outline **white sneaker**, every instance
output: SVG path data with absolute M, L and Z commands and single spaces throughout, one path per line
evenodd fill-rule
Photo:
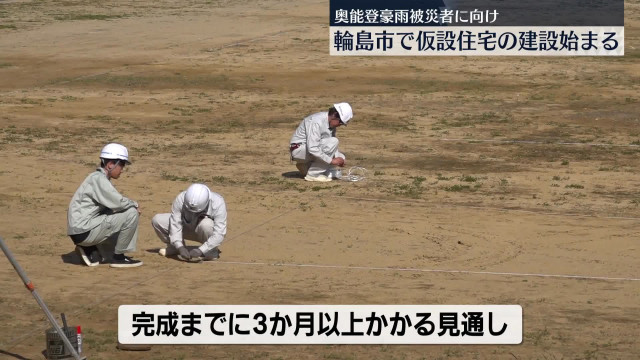
M 75 250 L 86 266 L 93 267 L 100 265 L 100 260 L 97 258 L 100 257 L 98 250 L 93 245 L 93 251 L 88 255 L 84 248 L 81 246 L 76 245 L 76 246 Z
M 158 250 L 158 254 L 161 256 L 167 257 L 168 256 L 172 256 L 178 254 L 178 252 L 176 248 L 172 246 L 167 246 L 166 248 Z
M 320 175 L 316 176 L 307 175 L 304 179 L 307 181 L 318 182 L 329 182 L 332 180 L 331 178 L 324 175 Z

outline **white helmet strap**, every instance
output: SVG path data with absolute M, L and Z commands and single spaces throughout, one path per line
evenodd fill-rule
M 107 178 L 110 179 L 112 170 L 114 170 L 119 164 L 119 163 L 124 160 L 116 159 L 109 159 L 101 158 L 101 167 L 105 170 L 107 174 Z M 108 161 L 112 161 L 110 160 L 115 161 L 115 166 L 109 169 L 107 166 Z M 104 161 L 107 160 L 106 162 Z

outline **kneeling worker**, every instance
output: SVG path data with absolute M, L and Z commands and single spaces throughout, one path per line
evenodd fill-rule
M 223 241 L 226 234 L 227 213 L 225 203 L 222 196 L 210 190 L 205 184 L 192 184 L 187 190 L 180 193 L 175 199 L 172 206 L 171 213 L 164 213 L 155 215 L 152 220 L 152 225 L 160 240 L 167 244 L 166 248 L 160 249 L 159 254 L 163 256 L 177 255 L 181 260 L 190 261 L 214 260 L 219 258 L 220 251 L 218 247 Z M 190 251 L 185 247 L 184 239 L 196 241 L 203 245 Z
M 291 159 L 296 161 L 296 166 L 306 181 L 313 181 L 326 182 L 340 177 L 340 170 L 336 168 L 345 166 L 345 155 L 338 150 L 338 140 L 336 136 L 336 128 L 342 125 L 346 126 L 353 116 L 352 107 L 345 102 L 336 104 L 326 112 L 315 113 L 303 119 L 295 131 L 290 141 L 290 149 Z

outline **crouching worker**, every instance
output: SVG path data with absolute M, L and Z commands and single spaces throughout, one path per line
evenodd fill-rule
M 141 266 L 142 262 L 123 255 L 129 252 L 135 251 L 138 234 L 138 221 L 139 217 L 138 204 L 134 201 L 123 196 L 116 190 L 110 180 L 119 178 L 125 166 L 130 164 L 127 148 L 120 144 L 110 143 L 103 147 L 100 156 L 100 167 L 86 177 L 71 199 L 68 210 L 68 227 L 67 232 L 76 246 L 76 251 L 87 266 L 98 266 L 104 257 L 111 257 L 110 266 L 116 268 Z
M 182 260 L 195 262 L 205 260 L 214 260 L 219 258 L 220 254 L 218 247 L 223 241 L 226 234 L 227 218 L 226 206 L 222 196 L 210 190 L 205 184 L 192 184 L 187 190 L 180 193 L 175 199 L 170 213 L 156 214 L 152 220 L 152 225 L 160 240 L 166 244 L 166 248 L 160 249 L 159 254 L 163 256 L 170 256 L 177 255 Z M 202 244 L 198 247 L 189 251 L 185 245 L 184 240 L 192 240 Z
M 296 161 L 296 166 L 304 179 L 310 181 L 327 182 L 341 177 L 341 169 L 345 164 L 345 155 L 338 150 L 338 140 L 336 136 L 336 130 L 340 125 L 346 125 L 353 116 L 352 107 L 347 103 L 338 103 L 331 107 L 328 112 L 319 112 L 304 118 L 295 131 L 290 141 L 290 150 L 291 160 Z

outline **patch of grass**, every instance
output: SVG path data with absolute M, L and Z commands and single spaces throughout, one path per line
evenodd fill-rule
M 455 357 L 459 357 L 463 355 L 462 350 L 449 347 L 445 349 L 444 354 L 446 358 Z
M 127 16 L 125 15 L 117 15 L 95 14 L 65 14 L 63 15 L 59 15 L 54 17 L 55 20 L 64 21 L 88 20 L 106 20 L 117 19 L 122 18 Z
M 175 181 L 198 183 L 204 183 L 207 181 L 204 181 L 195 177 L 180 176 L 171 174 L 166 172 L 162 172 L 160 177 L 164 180 Z
M 477 178 L 472 176 L 464 176 L 464 174 L 461 178 L 461 181 L 466 182 L 476 182 L 477 180 Z
M 4 68 L 14 66 L 10 63 L 0 63 L 0 68 Z
M 159 175 L 163 180 L 176 181 L 188 182 L 192 183 L 211 184 L 221 185 L 228 184 L 235 184 L 236 181 L 225 176 L 214 176 L 207 179 L 194 176 L 183 176 L 171 174 L 165 171 L 164 171 Z
M 413 177 L 412 183 L 408 184 L 396 185 L 393 191 L 394 195 L 404 196 L 412 198 L 420 198 L 424 190 L 422 187 L 422 183 L 427 179 L 424 177 L 419 176 L 417 177 Z
M 103 74 L 90 77 L 72 79 L 68 81 L 73 84 L 84 85 L 100 85 L 112 88 L 152 88 L 157 91 L 160 88 L 173 89 L 177 88 L 202 89 L 238 90 L 250 86 L 241 79 L 234 79 L 225 74 L 195 74 L 191 75 L 173 74 L 159 74 L 151 76 Z
M 300 210 L 302 210 L 304 212 L 311 209 L 311 206 L 306 202 L 300 202 L 299 205 Z
M 84 161 L 80 161 L 80 164 L 87 167 L 91 168 L 95 168 L 98 167 L 98 164 L 94 163 L 96 162 Z
M 528 333 L 525 333 L 525 339 L 529 339 L 534 346 L 536 346 L 540 345 L 544 342 L 549 338 L 550 334 L 547 328 L 543 330 L 532 331 Z
M 464 114 L 451 118 L 440 119 L 431 130 L 440 130 L 444 128 L 470 127 L 474 127 L 477 125 L 489 123 L 505 123 L 512 122 L 513 118 L 511 114 L 500 114 L 493 112 L 485 112 L 481 114 Z M 495 136 L 500 136 L 497 132 Z
M 113 345 L 117 340 L 117 331 L 112 330 L 108 330 L 102 331 L 92 329 L 87 327 L 86 330 L 83 326 L 83 344 L 89 349 L 95 352 L 102 352 L 107 353 L 108 351 L 112 351 Z
M 472 188 L 468 185 L 461 185 L 457 184 L 449 187 L 445 187 L 444 190 L 450 192 L 459 192 L 467 190 L 469 190 Z
M 177 129 L 179 123 L 180 125 L 181 121 L 176 119 L 170 119 L 172 120 L 161 121 L 163 120 L 158 121 L 156 127 L 158 129 L 159 129 L 172 126 Z
M 314 186 L 310 189 L 313 191 L 327 190 L 330 189 L 334 188 L 336 186 Z
M 91 115 L 87 117 L 90 120 L 103 121 L 108 122 L 115 119 L 111 116 L 107 115 Z
M 223 121 L 215 122 L 211 125 L 200 129 L 202 133 L 212 134 L 219 133 L 226 133 L 231 132 L 236 129 L 242 130 L 246 125 L 237 120 L 229 120 L 227 121 Z
M 27 142 L 31 142 L 34 140 L 30 138 L 23 138 L 15 134 L 11 133 L 8 134 L 1 140 L 5 143 L 16 143 L 24 141 Z
M 7 25 L 3 24 L 0 24 L 0 29 L 4 29 L 17 30 L 17 27 L 15 25 L 11 24 Z
M 424 177 L 419 176 L 417 177 L 413 177 L 413 182 L 415 185 L 419 185 L 427 179 Z
M 569 161 L 567 160 L 563 160 L 561 163 L 561 165 L 565 166 L 568 165 L 569 165 Z
M 565 188 L 569 188 L 582 189 L 584 188 L 584 186 L 579 184 L 568 184 L 570 185 L 566 185 Z
M 271 184 L 282 184 L 285 182 L 284 179 L 278 177 L 272 176 L 263 176 L 260 183 Z
M 61 142 L 59 141 L 54 140 L 48 142 L 41 147 L 40 148 L 45 151 L 50 152 L 57 151 L 61 150 Z
M 26 98 L 21 98 L 20 101 L 23 104 L 39 105 L 41 104 L 39 100 Z
M 234 180 L 224 176 L 215 176 L 211 178 L 211 183 L 216 184 L 235 184 L 236 182 Z
M 305 186 L 300 186 L 300 182 L 288 181 L 282 177 L 270 176 L 262 176 L 259 181 L 251 181 L 247 183 L 250 185 L 276 185 L 279 189 L 284 190 L 295 190 L 299 192 L 305 192 L 309 189 Z M 335 187 L 339 187 L 339 185 L 335 185 L 327 188 Z M 318 191 L 317 189 L 313 191 Z
M 404 117 L 399 119 L 377 116 L 379 115 L 375 115 L 365 120 L 366 124 L 372 128 L 388 130 L 394 132 L 415 132 L 417 129 L 416 124 L 411 117 Z
M 583 359 L 588 360 L 596 360 L 601 358 L 602 357 L 598 355 L 598 349 L 596 349 L 590 350 L 588 349 L 583 351 L 583 355 L 584 355 Z
M 640 149 L 630 149 L 628 150 L 624 150 L 620 151 L 621 154 L 626 155 L 635 155 L 639 153 L 640 153 Z
M 209 113 L 213 110 L 210 108 L 202 108 L 195 106 L 189 106 L 185 108 L 183 107 L 174 107 L 170 112 L 169 110 L 169 114 L 174 115 L 187 116 L 191 116 L 197 113 Z

